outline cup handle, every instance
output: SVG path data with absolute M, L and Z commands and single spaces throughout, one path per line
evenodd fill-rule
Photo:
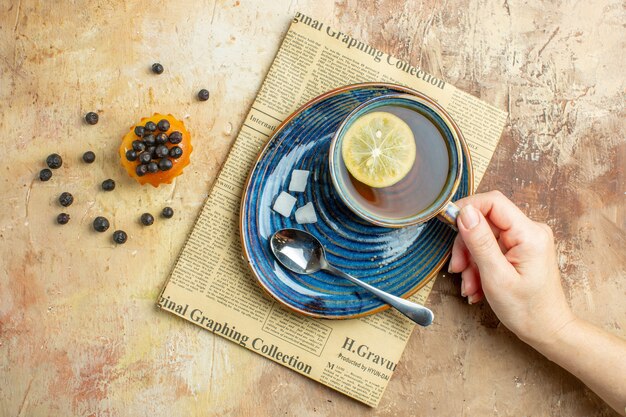
M 437 218 L 450 226 L 454 230 L 458 232 L 458 229 L 456 225 L 458 216 L 460 211 L 460 209 L 457 205 L 450 201 L 442 210 L 437 216 Z

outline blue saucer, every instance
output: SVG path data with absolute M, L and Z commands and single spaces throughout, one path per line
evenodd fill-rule
M 385 291 L 403 297 L 410 296 L 432 279 L 448 259 L 455 235 L 450 227 L 435 219 L 423 224 L 399 229 L 384 228 L 367 223 L 351 212 L 335 193 L 329 171 L 328 160 L 329 145 L 335 131 L 341 122 L 352 110 L 365 101 L 380 95 L 399 92 L 420 95 L 416 91 L 395 85 L 370 83 L 343 87 L 325 94 L 311 101 L 290 116 L 275 132 L 259 156 L 245 186 L 241 205 L 240 224 L 243 253 L 260 285 L 270 295 L 289 309 L 309 316 L 332 319 L 345 319 L 367 315 L 386 309 L 387 305 L 363 290 L 340 278 L 324 272 L 319 272 L 312 275 L 298 275 L 280 266 L 271 252 L 268 240 L 275 231 L 284 228 L 297 228 L 306 230 L 316 236 L 325 246 L 329 262 L 360 279 Z M 288 192 L 291 172 L 296 169 L 310 171 L 307 187 L 304 193 L 290 193 L 297 198 L 296 208 L 312 201 L 318 218 L 316 223 L 299 225 L 293 216 L 286 218 L 272 210 L 274 201 L 281 191 Z M 472 188 L 471 163 L 466 145 L 461 138 L 464 155 L 462 180 L 453 200 L 467 196 Z

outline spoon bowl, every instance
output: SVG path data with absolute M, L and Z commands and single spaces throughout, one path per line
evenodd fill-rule
M 322 265 L 326 260 L 325 251 L 320 241 L 309 233 L 298 229 L 282 229 L 275 233 L 270 240 L 271 249 L 276 257 L 283 266 L 296 273 L 301 274 L 311 274 L 323 270 Z

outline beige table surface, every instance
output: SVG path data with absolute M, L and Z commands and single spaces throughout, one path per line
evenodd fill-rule
M 626 336 L 625 119 L 625 11 L 622 1 L 558 1 L 532 2 L 483 0 L 342 2 L 292 1 L 67 1 L 3 0 L 0 5 L 0 213 L 0 416 L 279 416 L 375 415 L 380 416 L 608 416 L 614 414 L 577 380 L 529 348 L 498 323 L 486 306 L 468 306 L 459 295 L 458 279 L 438 280 L 429 301 L 437 319 L 429 329 L 416 329 L 378 409 L 369 408 L 154 307 L 156 296 L 236 135 L 294 13 L 300 10 L 423 68 L 510 113 L 510 118 L 481 190 L 499 188 L 535 219 L 549 223 L 555 230 L 566 292 L 576 312 L 616 335 Z M 182 116 L 195 136 L 192 164 L 174 185 L 155 189 L 137 186 L 120 168 L 115 151 L 121 136 L 134 121 L 157 110 Z M 110 235 L 92 232 L 91 220 L 101 213 L 130 234 L 129 243 L 115 248 Z M 35 179 L 47 154 L 58 151 L 66 162 L 48 183 Z M 53 222 L 60 209 L 55 198 L 65 189 L 75 195 L 70 224 L 60 227 Z M 142 229 L 137 217 L 146 210 L 156 213 L 166 204 L 175 208 L 175 218 Z M 97 126 L 86 126 L 81 117 L 92 109 L 101 115 Z M 113 193 L 99 191 L 99 183 L 110 176 L 118 182 Z M 97 162 L 87 167 L 79 158 L 89 148 L 97 153 Z M 203 86 L 211 91 L 211 100 L 201 104 L 193 96 Z M 150 73 L 149 66 L 157 60 L 166 67 L 161 77 Z

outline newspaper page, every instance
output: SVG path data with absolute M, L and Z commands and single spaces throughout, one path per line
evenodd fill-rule
M 338 30 L 298 12 L 293 20 L 264 82 L 251 108 L 223 167 L 176 262 L 158 301 L 158 306 L 291 369 L 371 406 L 378 405 L 415 325 L 393 309 L 355 320 L 326 320 L 309 318 L 283 309 L 280 304 L 264 294 L 242 257 L 238 223 L 242 187 L 259 152 L 277 126 L 291 113 L 307 101 L 333 88 L 360 82 L 387 82 L 405 85 L 432 97 L 450 113 L 464 133 L 471 152 L 477 185 L 483 175 L 503 130 L 507 114 L 489 105 L 415 66 L 379 51 Z M 410 298 L 424 305 L 434 280 Z

